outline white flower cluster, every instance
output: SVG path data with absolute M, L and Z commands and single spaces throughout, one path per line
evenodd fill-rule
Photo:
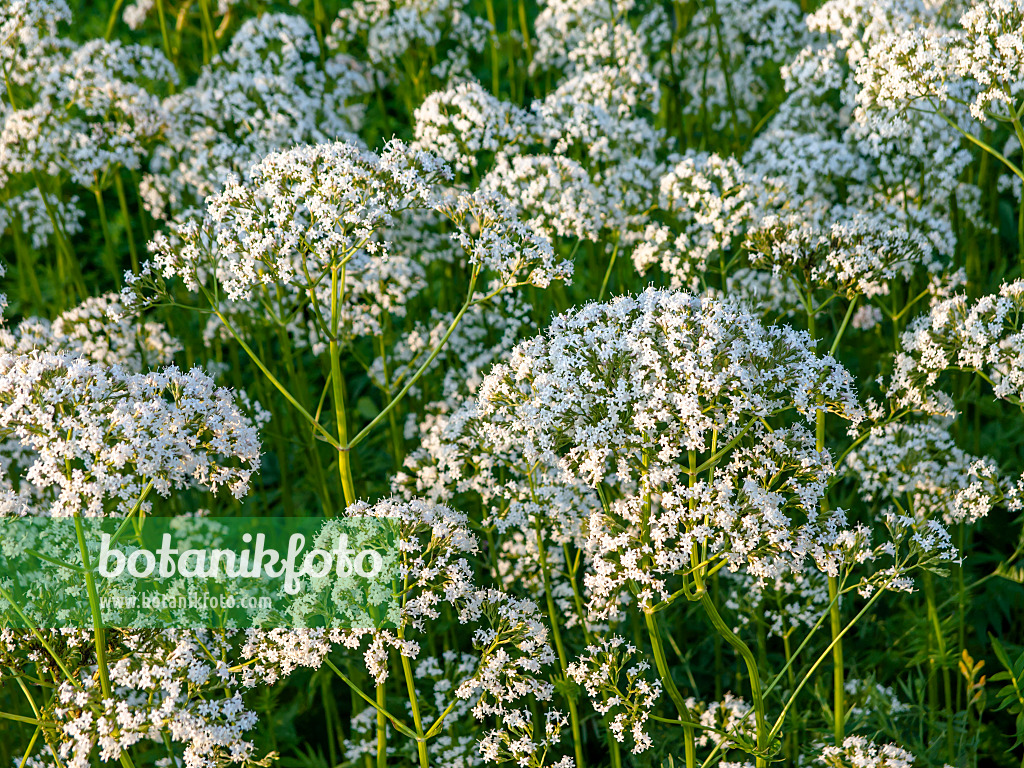
M 187 217 L 166 235 L 158 232 L 151 246 L 154 257 L 123 293 L 128 308 L 157 299 L 168 291 L 162 281 L 179 277 L 190 291 L 201 291 L 217 312 L 258 314 L 267 307 L 280 326 L 299 329 L 316 351 L 332 338 L 380 334 L 383 314 L 399 315 L 423 286 L 423 266 L 408 249 L 396 247 L 395 235 L 417 237 L 414 229 L 396 227 L 403 218 L 434 211 L 454 226 L 448 240 L 464 252 L 467 265 L 490 279 L 489 294 L 527 283 L 541 287 L 571 274 L 571 262 L 558 258 L 548 240 L 519 219 L 518 211 L 504 196 L 490 190 L 446 196 L 437 185 L 450 174 L 446 165 L 432 154 L 413 151 L 395 139 L 379 155 L 342 142 L 305 146 L 270 154 L 250 170 L 251 182 L 229 181 L 222 192 L 208 198 L 204 219 Z M 296 323 L 305 312 L 306 323 Z
M 31 50 L 19 49 L 12 53 L 24 69 L 16 79 L 19 87 L 4 93 L 10 101 L 0 132 L 0 181 L 6 186 L 22 175 L 40 174 L 55 177 L 67 174 L 74 184 L 98 191 L 107 187 L 118 168 L 138 169 L 152 144 L 168 129 L 167 115 L 149 84 L 177 83 L 177 72 L 160 51 L 149 47 L 94 40 L 79 47 L 58 37 L 28 38 L 37 43 Z
M 431 65 L 430 57 L 423 57 L 433 76 L 443 81 L 469 75 L 471 56 L 483 48 L 494 29 L 487 21 L 469 13 L 464 0 L 357 0 L 340 11 L 331 28 L 330 46 L 351 51 L 357 50 L 384 77 L 397 80 L 405 70 L 401 65 L 420 66 L 420 57 L 432 48 L 443 55 Z
M 910 752 L 892 743 L 880 745 L 861 736 L 850 736 L 845 738 L 841 746 L 823 746 L 815 761 L 830 768 L 912 768 L 916 758 Z
M 34 317 L 23 320 L 14 328 L 0 330 L 0 347 L 16 355 L 24 355 L 35 350 L 57 353 L 62 352 L 108 366 L 119 366 L 133 373 L 168 365 L 172 362 L 174 354 L 181 350 L 181 344 L 172 338 L 162 323 L 151 321 L 137 323 L 126 318 L 112 319 L 123 313 L 116 293 L 96 297 L 91 297 L 78 306 L 61 314 L 53 321 Z
M 512 150 L 520 144 L 530 142 L 535 130 L 531 114 L 516 105 L 499 100 L 482 88 L 478 83 L 469 81 L 429 94 L 415 111 L 414 148 L 430 151 L 438 155 L 460 173 L 468 174 L 478 166 L 480 154 Z
M 891 423 L 873 427 L 867 440 L 847 457 L 848 470 L 856 478 L 859 491 L 866 501 L 880 501 L 900 504 L 906 513 L 924 519 L 940 520 L 946 524 L 973 523 L 988 514 L 992 507 L 1005 496 L 1005 488 L 992 459 L 974 457 L 956 446 L 946 424 L 939 419 L 918 423 Z
M 749 741 L 754 738 L 754 721 L 752 717 L 750 704 L 730 693 L 726 693 L 721 701 L 701 702 L 692 698 L 687 701 L 687 705 L 696 716 L 699 723 L 709 728 L 714 728 L 722 733 L 708 730 L 701 732 L 696 741 L 698 746 L 709 746 L 727 749 L 736 746 L 737 742 L 745 739 Z
M 765 72 L 774 63 L 784 61 L 798 50 L 806 37 L 802 22 L 801 5 L 793 0 L 718 0 L 713 4 L 700 6 L 686 26 L 686 34 L 678 37 L 672 53 L 676 71 L 690 73 L 680 81 L 684 96 L 682 113 L 710 121 L 714 131 L 738 131 L 757 121 L 759 108 L 770 88 Z
M 650 748 L 653 743 L 651 736 L 645 731 L 645 725 L 654 706 L 661 693 L 661 684 L 659 680 L 649 681 L 643 674 L 651 669 L 647 661 L 638 661 L 630 665 L 630 658 L 639 651 L 619 635 L 605 636 L 596 644 L 589 645 L 582 656 L 567 668 L 568 676 L 586 689 L 598 714 L 610 716 L 609 728 L 617 741 L 624 742 L 626 732 L 633 738 L 632 753 L 637 754 Z
M 1024 90 L 1024 3 L 1019 0 L 989 0 L 974 4 L 960 16 L 958 27 L 946 27 L 942 15 L 934 11 L 921 24 L 898 28 L 878 39 L 859 62 L 857 80 L 862 88 L 857 99 L 865 109 L 882 108 L 901 112 L 923 101 L 932 110 L 951 106 L 954 112 L 960 111 L 959 104 L 967 104 L 973 119 L 983 122 L 991 117 L 1004 123 L 1019 118 L 1019 100 Z
M 23 235 L 28 237 L 32 248 L 39 250 L 46 248 L 55 235 L 54 224 L 47 211 L 42 196 L 38 188 L 32 188 L 9 199 L 0 205 L 0 235 L 12 230 L 17 232 L 16 237 Z M 82 232 L 84 212 L 79 205 L 79 196 L 73 195 L 65 201 L 49 195 L 47 199 L 65 235 L 70 236 Z
M 785 188 L 780 182 L 748 172 L 735 158 L 709 154 L 690 153 L 661 177 L 658 204 L 668 224 L 648 224 L 643 240 L 634 249 L 632 258 L 638 273 L 645 274 L 655 264 L 667 278 L 669 287 L 676 289 L 697 290 L 702 274 L 719 266 L 720 261 L 728 260 L 739 247 L 749 231 L 783 202 Z
M 833 471 L 829 454 L 815 450 L 813 434 L 799 423 L 768 430 L 761 419 L 795 409 L 810 419 L 821 408 L 858 422 L 862 417 L 849 376 L 832 358 L 817 358 L 806 335 L 784 327 L 764 327 L 753 317 L 732 304 L 675 293 L 650 290 L 641 295 L 588 306 L 555 319 L 544 335 L 518 345 L 508 363 L 496 366 L 481 387 L 479 413 L 500 442 L 521 445 L 527 461 L 557 466 L 578 482 L 613 488 L 618 496 L 590 520 L 590 546 L 597 561 L 586 582 L 593 591 L 592 609 L 600 611 L 627 582 L 639 582 L 643 604 L 670 597 L 666 578 L 690 562 L 692 552 L 703 549 L 761 577 L 773 574 L 783 553 L 816 559 L 826 568 L 836 520 L 819 514 L 818 502 Z M 712 481 L 698 476 L 697 455 L 716 468 Z
M 847 297 L 864 296 L 868 298 L 890 294 L 890 280 L 907 281 L 920 266 L 932 274 L 940 272 L 945 265 L 935 257 L 929 241 L 920 233 L 893 227 L 885 217 L 855 214 L 821 228 L 789 217 L 765 216 L 747 238 L 746 245 L 752 252 L 751 262 L 754 266 L 769 267 L 777 274 L 791 274 L 806 286 L 827 288 Z
M 62 763 L 72 768 L 87 768 L 91 763 L 90 756 L 98 754 L 101 760 L 116 760 L 124 756 L 133 744 L 165 735 L 173 742 L 184 744 L 183 764 L 196 768 L 224 763 L 250 761 L 256 763 L 254 745 L 244 737 L 258 723 L 256 714 L 244 705 L 239 677 L 223 659 L 233 651 L 223 635 L 211 632 L 166 630 L 155 635 L 127 634 L 121 638 L 109 671 L 111 697 L 105 697 L 94 676 L 83 673 L 78 680 L 66 681 L 59 686 L 53 713 L 62 735 L 57 752 Z
M 39 512 L 55 516 L 125 514 L 151 488 L 161 495 L 196 484 L 214 491 L 226 485 L 237 498 L 244 495 L 259 461 L 260 445 L 254 425 L 238 408 L 230 391 L 215 387 L 212 379 L 197 368 L 185 374 L 173 367 L 147 373 L 130 373 L 117 366 L 109 367 L 78 358 L 44 352 L 16 355 L 0 353 L 0 434 L 5 440 L 4 461 L 8 470 L 17 469 L 19 493 L 40 503 Z
M 1024 306 L 1024 280 L 1001 285 L 999 294 L 989 294 L 971 303 L 965 295 L 958 295 L 935 305 L 928 314 L 913 321 L 901 337 L 901 348 L 896 357 L 889 387 L 889 395 L 902 406 L 939 414 L 951 413 L 954 408 L 952 396 L 936 387 L 940 374 L 949 369 L 976 371 L 990 382 L 996 397 L 1019 403 L 1024 399 L 1024 341 L 1021 326 L 1021 313 Z

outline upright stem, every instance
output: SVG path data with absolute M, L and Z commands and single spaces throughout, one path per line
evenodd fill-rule
M 217 47 L 214 29 L 211 16 L 209 11 L 208 0 L 199 0 L 204 29 L 207 37 L 210 51 L 209 56 L 211 57 L 217 54 Z M 209 63 L 208 60 L 203 63 Z
M 709 593 L 702 582 L 698 570 L 695 574 L 701 604 L 718 633 L 738 652 L 747 669 L 755 713 L 758 753 L 756 757 L 756 765 L 760 768 L 768 765 L 766 758 L 769 732 L 766 724 L 763 694 L 757 661 L 749 646 L 725 623 Z
M 387 764 L 387 741 L 385 711 L 386 711 L 386 693 L 385 684 L 381 683 L 376 686 L 377 719 L 377 768 L 386 768 Z
M 696 768 L 697 764 L 696 760 L 693 718 L 691 713 L 673 680 L 664 649 L 662 641 L 656 613 L 645 612 L 645 619 L 659 676 L 677 711 L 684 731 L 684 751 L 686 763 L 686 768 Z
M 79 549 L 84 571 L 84 575 L 92 618 L 97 665 L 103 697 L 109 699 L 111 695 L 111 688 L 106 657 L 106 646 L 100 604 L 93 573 L 81 517 L 76 513 L 74 520 Z
M 597 300 L 601 302 L 604 298 L 611 274 L 616 261 L 619 244 L 618 239 L 614 246 L 602 283 Z
M 124 0 L 115 0 L 108 18 L 108 22 L 106 27 L 104 39 L 108 41 L 111 39 L 117 21 L 118 15 Z
M 830 627 L 833 640 L 833 682 L 834 736 L 835 746 L 841 747 L 845 734 L 845 694 L 843 660 L 843 651 L 841 639 L 842 626 L 838 599 L 838 581 L 836 577 L 828 576 L 829 597 L 831 602 L 830 609 Z
M 411 663 L 408 657 L 400 653 L 401 661 L 411 707 L 411 711 L 414 723 L 414 727 L 418 737 L 416 742 L 420 768 L 429 768 L 429 760 L 427 750 L 426 741 L 423 737 L 423 732 L 421 716 L 419 709 Z M 403 631 L 399 628 L 399 638 L 403 638 Z
M 348 446 L 348 433 L 344 383 L 340 365 L 340 350 L 338 342 L 339 318 L 339 272 L 344 273 L 344 267 L 333 267 L 332 272 L 331 322 L 331 338 L 329 346 L 333 398 L 339 445 Z M 338 450 L 339 472 L 347 508 L 355 502 L 354 484 L 352 477 L 349 450 Z
M 497 98 L 500 92 L 500 80 L 498 44 L 498 36 L 495 10 L 493 0 L 485 0 L 485 5 L 487 17 L 492 29 L 492 34 L 490 37 L 491 59 L 492 79 L 492 89 L 493 95 Z
M 163 0 L 156 0 L 156 4 L 164 51 L 168 59 L 172 59 L 172 53 L 167 28 L 165 12 L 163 4 Z
M 558 615 L 555 608 L 552 592 L 550 573 L 539 518 L 535 517 L 534 524 L 549 619 L 555 644 L 562 676 L 565 677 L 567 672 L 567 659 L 557 619 Z M 566 697 L 568 701 L 577 768 L 586 768 L 582 749 L 583 745 L 577 706 L 574 699 L 571 695 Z

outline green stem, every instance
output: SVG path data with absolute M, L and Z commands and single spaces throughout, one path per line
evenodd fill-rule
M 208 0 L 199 0 L 204 29 L 208 42 L 210 52 L 209 57 L 211 58 L 217 54 L 217 47 L 214 29 L 211 16 L 209 12 Z M 209 60 L 203 62 L 208 64 Z
M 111 695 L 111 688 L 106 657 L 106 644 L 98 595 L 96 587 L 81 517 L 77 513 L 74 518 L 76 534 L 83 566 L 85 570 L 84 575 L 92 620 L 98 671 L 103 696 L 109 699 Z
M 493 0 L 485 0 L 485 5 L 487 18 L 492 28 L 492 34 L 488 37 L 490 38 L 492 81 L 492 91 L 495 98 L 499 98 L 500 88 L 500 69 L 498 47 L 498 35 L 495 10 Z
M 225 326 L 229 332 L 259 369 L 282 394 L 291 405 L 299 412 L 320 436 L 323 440 L 339 451 L 343 450 L 342 446 L 295 398 L 269 370 L 260 358 L 237 332 L 227 318 L 215 307 L 212 311 Z M 206 298 L 210 298 L 208 293 Z
M 763 693 L 757 661 L 750 648 L 725 622 L 711 598 L 710 593 L 705 589 L 698 571 L 695 577 L 701 604 L 714 627 L 723 638 L 728 643 L 738 652 L 747 669 L 755 714 L 757 741 L 756 765 L 760 768 L 767 765 L 768 730 L 766 722 Z
M 422 721 L 415 688 L 413 672 L 409 658 L 403 654 L 399 653 L 410 703 L 414 726 L 418 739 L 416 743 L 420 768 L 429 768 L 429 761 L 426 742 L 423 732 Z M 398 632 L 399 639 L 404 639 L 403 627 Z
M 795 701 L 798 695 L 817 669 L 832 652 L 835 646 L 841 639 L 870 609 L 892 582 L 894 576 L 877 588 L 863 608 L 838 634 L 814 662 L 801 679 L 787 701 L 771 730 L 768 738 L 774 738 L 783 727 L 787 713 Z M 898 573 L 900 568 L 894 568 L 894 573 Z M 799 654 L 800 649 L 795 653 Z
M 343 447 L 339 446 L 340 451 L 350 450 L 363 440 L 375 426 L 379 424 L 404 397 L 412 387 L 419 379 L 443 348 L 466 312 L 473 303 L 473 293 L 479 272 L 475 270 L 471 278 L 467 299 L 451 323 L 442 339 L 401 390 L 377 416 Z
M 347 413 L 344 381 L 341 370 L 338 338 L 340 318 L 340 298 L 338 294 L 339 286 L 344 290 L 344 267 L 334 266 L 331 275 L 331 334 L 329 349 L 334 410 L 339 444 L 347 447 L 348 439 Z M 349 450 L 338 450 L 339 472 L 347 508 L 355 502 L 354 484 L 352 476 Z
M 558 615 L 554 604 L 550 574 L 539 517 L 534 516 L 534 526 L 549 619 L 555 644 L 562 676 L 566 678 L 567 670 L 567 659 L 558 623 Z M 585 762 L 583 752 L 583 743 L 577 706 L 573 696 L 568 694 L 567 698 L 570 712 L 570 720 L 573 736 L 576 764 L 579 768 L 585 768 Z
M 377 768 L 386 768 L 387 764 L 387 744 L 386 723 L 384 714 L 386 706 L 386 688 L 384 683 L 381 683 L 376 686 L 376 692 L 377 714 L 376 720 L 377 726 Z
M 33 725 L 40 727 L 43 725 L 42 721 L 35 718 L 31 718 L 2 711 L 0 711 L 0 719 L 5 719 L 17 722 Z
M 842 635 L 842 627 L 838 596 L 838 581 L 836 577 L 828 576 L 828 583 L 830 602 L 830 625 L 833 641 L 833 700 L 834 722 L 834 745 L 840 748 L 845 737 L 845 696 Z
M 108 219 L 102 193 L 98 186 L 93 188 L 93 190 L 98 209 L 100 222 L 105 245 L 104 255 L 108 270 L 113 278 L 116 286 L 120 287 L 121 283 L 121 275 L 118 267 L 116 253 L 112 235 L 110 231 Z
M 338 436 L 338 440 L 343 446 L 347 441 L 348 432 L 344 381 L 341 374 L 339 350 L 337 340 L 333 339 L 330 343 L 329 347 L 332 381 L 333 399 Z M 338 450 L 339 471 L 346 507 L 352 505 L 355 501 L 354 485 L 351 471 L 350 450 Z
M 137 274 L 139 270 L 138 249 L 133 234 L 123 182 L 119 173 L 114 178 L 120 209 L 125 222 L 125 226 L 130 254 L 131 263 L 133 271 Z
M 394 728 L 400 733 L 414 740 L 420 739 L 411 729 L 395 716 L 387 711 L 385 707 L 372 699 L 334 664 L 330 659 L 325 657 L 324 662 L 350 689 L 353 693 L 371 706 L 379 713 L 383 715 L 387 721 L 390 721 Z
M 118 16 L 119 12 L 124 0 L 115 0 L 108 18 L 108 21 L 104 38 L 107 42 L 111 39 Z
M 619 243 L 617 238 L 606 270 L 604 276 L 597 300 L 599 302 L 603 300 L 609 281 L 612 271 L 616 261 L 618 251 Z
M 656 613 L 645 612 L 645 619 L 659 676 L 676 709 L 684 731 L 684 748 L 686 768 L 696 768 L 696 759 L 693 717 L 680 692 L 674 683 L 665 653 Z

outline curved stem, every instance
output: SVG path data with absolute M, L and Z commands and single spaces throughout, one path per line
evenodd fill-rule
M 684 747 L 686 764 L 687 768 L 696 768 L 696 759 L 693 717 L 680 692 L 673 681 L 666 657 L 658 625 L 657 614 L 645 611 L 645 619 L 659 676 L 677 711 L 684 733 Z
M 758 752 L 756 759 L 758 768 L 767 765 L 766 755 L 769 740 L 766 722 L 762 687 L 756 658 L 750 648 L 725 622 L 706 589 L 701 589 L 703 585 L 698 574 L 697 578 L 701 604 L 718 633 L 738 652 L 746 667 L 751 689 L 752 701 L 755 713 Z

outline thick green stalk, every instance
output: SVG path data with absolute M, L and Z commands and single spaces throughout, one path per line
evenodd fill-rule
M 750 648 L 725 622 L 697 572 L 695 576 L 701 604 L 715 629 L 739 654 L 745 665 L 747 670 L 755 715 L 758 754 L 756 756 L 756 765 L 760 768 L 768 764 L 766 758 L 768 743 L 768 730 L 766 722 L 763 693 L 757 661 Z
M 558 623 L 558 614 L 555 608 L 552 592 L 550 573 L 539 519 L 535 517 L 534 525 L 549 619 L 555 644 L 562 676 L 567 677 L 567 659 Z M 570 714 L 570 722 L 573 736 L 576 764 L 579 768 L 585 768 L 585 762 L 582 749 L 583 745 L 577 705 L 572 695 L 567 697 Z
M 340 284 L 343 290 L 344 280 L 344 267 L 335 266 L 332 270 L 331 319 L 331 336 L 329 347 L 333 400 L 338 438 L 338 443 L 346 448 L 338 451 L 340 477 L 347 508 L 355 502 L 354 486 L 351 469 L 348 434 L 345 390 L 340 363 L 340 348 L 338 343 L 339 323 L 339 271 L 341 275 Z
M 209 11 L 208 0 L 199 0 L 205 35 L 209 46 L 209 55 L 211 58 L 217 54 L 217 47 L 214 29 L 211 16 Z M 203 62 L 209 64 L 209 59 Z
M 377 715 L 376 719 L 377 729 L 377 768 L 386 768 L 387 764 L 387 745 L 386 722 L 384 713 L 386 709 L 386 689 L 385 684 L 381 683 L 376 686 Z
M 344 384 L 341 373 L 339 347 L 336 339 L 332 339 L 329 346 L 334 406 L 339 443 L 345 445 L 348 441 L 347 417 Z M 338 450 L 339 470 L 346 507 L 352 505 L 355 500 L 354 484 L 351 471 L 350 450 Z
M 84 575 L 92 620 L 98 672 L 102 692 L 105 698 L 111 698 L 111 689 L 108 667 L 106 659 L 106 645 L 99 599 L 92 570 L 92 564 L 89 555 L 81 518 L 77 513 L 74 518 L 77 538 L 84 571 Z
M 677 711 L 684 733 L 684 749 L 686 768 L 696 768 L 697 764 L 696 760 L 693 718 L 691 713 L 673 680 L 664 649 L 656 613 L 645 612 L 645 619 L 659 676 Z
M 429 768 L 429 760 L 427 751 L 426 740 L 423 735 L 422 721 L 418 703 L 411 663 L 408 657 L 400 653 L 401 662 L 410 702 L 415 732 L 419 738 L 416 743 L 420 768 Z M 399 629 L 399 638 L 403 639 L 403 631 Z
M 834 721 L 834 741 L 836 746 L 840 748 L 845 737 L 845 694 L 843 660 L 843 648 L 841 640 L 842 627 L 838 596 L 838 581 L 836 577 L 828 576 L 828 583 L 830 602 L 830 627 L 833 640 L 833 699 Z

